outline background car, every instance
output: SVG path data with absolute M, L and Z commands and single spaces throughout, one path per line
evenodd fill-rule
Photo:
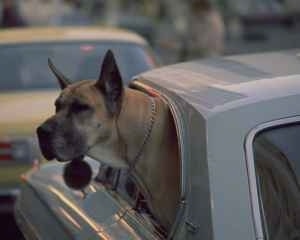
M 298 1 L 290 0 L 245 0 L 237 2 L 235 1 L 229 0 L 223 3 L 223 13 L 227 31 L 227 36 L 225 46 L 225 54 L 234 54 L 251 53 L 265 51 L 275 51 L 281 49 L 288 49 L 299 48 L 300 34 L 299 35 L 300 19 L 300 6 Z
M 52 73 L 48 68 L 47 59 L 51 58 L 58 68 L 63 67 L 66 71 L 67 76 L 75 81 L 82 79 L 96 79 L 105 52 L 110 48 L 114 53 L 124 80 L 127 84 L 133 76 L 143 71 L 153 68 L 156 64 L 149 46 L 143 38 L 130 32 L 118 29 L 96 27 L 98 28 L 35 28 L 4 30 L 0 32 L 0 66 L 1 70 L 0 93 L 0 200 L 0 211 L 11 211 L 14 197 L 18 192 L 19 183 L 21 173 L 40 162 L 41 156 L 37 147 L 35 137 L 35 127 L 53 111 L 53 101 L 59 95 L 58 85 Z
M 299 234 L 300 187 L 299 182 L 300 173 L 299 150 L 300 126 L 300 85 L 299 50 L 209 59 L 178 64 L 156 69 L 139 75 L 130 86 L 153 96 L 162 97 L 169 104 L 176 126 L 181 163 L 181 180 L 180 193 L 181 199 L 173 225 L 169 233 L 163 230 L 147 209 L 147 202 L 136 194 L 132 194 L 132 181 L 128 187 L 126 179 L 118 180 L 121 175 L 116 174 L 113 186 L 105 186 L 97 178 L 99 163 L 91 159 L 86 159 L 93 172 L 93 180 L 84 188 L 77 190 L 69 188 L 65 177 L 66 165 L 55 161 L 45 164 L 39 169 L 33 170 L 25 176 L 21 194 L 17 201 L 15 214 L 20 227 L 29 239 L 39 236 L 44 239 L 96 239 L 203 239 L 211 240 L 236 239 L 252 240 L 257 239 L 292 239 Z

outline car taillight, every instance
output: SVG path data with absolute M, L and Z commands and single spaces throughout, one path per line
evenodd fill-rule
M 12 157 L 11 152 L 12 144 L 8 142 L 0 142 L 0 161 L 8 161 L 13 160 Z
M 10 161 L 14 161 L 20 163 L 32 163 L 37 159 L 40 157 L 39 153 L 36 147 L 36 143 L 34 139 L 30 137 L 20 137 L 18 138 L 10 138 L 0 139 L 0 162 Z

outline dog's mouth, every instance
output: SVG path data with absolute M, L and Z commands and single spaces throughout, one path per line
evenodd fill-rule
M 53 160 L 55 157 L 55 155 L 51 145 L 49 141 L 48 142 L 49 136 L 43 133 L 44 132 L 38 129 L 37 132 L 38 140 L 41 152 L 45 159 L 49 160 Z
M 45 142 L 46 141 L 43 141 L 39 140 L 39 145 L 42 153 L 45 159 L 46 158 L 48 160 L 52 160 L 56 157 L 54 153 L 50 144 Z
M 60 154 L 56 154 L 56 153 L 53 149 L 51 144 L 43 141 L 39 141 L 40 148 L 43 155 L 45 159 L 46 159 L 49 161 L 55 159 L 60 162 L 67 162 L 77 160 L 82 160 L 84 157 L 84 155 L 80 155 L 75 157 L 69 157 L 67 158 L 63 156 L 60 156 Z
M 84 158 L 85 154 L 81 153 L 82 154 L 77 154 L 74 156 L 64 156 L 64 154 L 59 154 L 59 152 L 55 151 L 55 150 L 50 142 L 44 140 L 40 140 L 39 138 L 39 144 L 41 151 L 41 152 L 45 159 L 46 159 L 49 161 L 55 159 L 60 162 L 67 162 L 77 160 L 81 160 Z
M 58 154 L 53 144 L 53 137 L 51 133 L 46 131 L 45 131 L 39 127 L 37 130 L 37 134 L 40 148 L 41 152 L 45 159 L 50 160 L 48 161 L 55 159 L 61 162 L 65 162 L 69 160 L 67 159 L 66 159 Z
M 80 161 L 84 159 L 84 155 L 79 155 L 81 156 L 78 156 L 66 159 L 67 158 L 63 158 L 59 156 L 55 156 L 55 159 L 60 162 L 65 162 L 76 161 Z
M 58 137 L 54 138 L 53 133 L 53 132 L 46 131 L 42 129 L 39 127 L 37 130 L 37 134 L 40 148 L 41 152 L 45 159 L 50 160 L 48 161 L 55 159 L 60 162 L 67 162 L 75 160 L 82 160 L 86 152 L 88 152 L 89 148 L 88 147 L 84 148 L 81 146 L 74 146 L 77 144 L 72 144 L 68 143 L 68 144 L 60 137 Z

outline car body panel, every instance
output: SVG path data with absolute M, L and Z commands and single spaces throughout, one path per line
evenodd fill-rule
M 37 124 L 42 123 L 46 117 L 54 111 L 50 106 L 52 106 L 55 99 L 59 93 L 56 89 L 55 91 L 40 91 L 26 92 L 4 93 L 0 94 L 1 109 L 0 110 L 0 122 L 1 142 L 9 141 L 12 138 L 30 138 L 35 131 Z M 0 161 L 0 187 L 2 196 L 10 195 L 14 196 L 14 190 L 19 188 L 21 181 L 21 175 L 27 171 L 36 163 L 42 159 L 41 157 L 35 161 L 37 162 L 19 162 L 15 160 L 5 161 Z M 11 207 L 6 210 L 10 211 Z
M 146 41 L 138 35 L 128 31 L 115 28 L 102 27 L 59 27 L 37 28 L 8 30 L 1 31 L 0 36 L 0 44 L 11 44 L 48 42 L 79 41 L 85 40 L 86 41 L 112 41 L 133 43 L 143 45 L 147 45 Z
M 38 91 L 16 92 L 9 92 L 1 93 L 0 96 L 1 107 L 0 112 L 0 127 L 1 135 L 14 134 L 32 134 L 35 130 L 36 126 L 41 123 L 50 115 L 55 111 L 53 103 L 59 94 L 58 90 L 48 90 L 44 91 Z
M 0 175 L 1 175 L 0 182 L 0 195 L 5 195 L 5 192 L 9 192 L 11 188 L 12 189 L 17 189 L 20 183 L 21 179 L 21 174 L 25 173 L 28 169 L 30 167 L 26 164 L 16 166 L 16 164 L 14 163 L 3 163 L 5 164 L 1 164 Z
M 298 51 L 293 51 L 231 57 L 190 62 L 164 67 L 138 75 L 130 87 L 151 93 L 158 94 L 166 100 L 170 105 L 176 124 L 181 154 L 181 169 L 182 173 L 181 186 L 181 206 L 177 220 L 170 236 L 174 239 L 263 239 L 261 223 L 257 222 L 260 217 L 255 210 L 256 204 L 251 193 L 251 182 L 245 150 L 245 143 L 250 132 L 258 126 L 267 122 L 296 116 L 300 116 L 300 73 Z M 97 214 L 101 217 L 101 211 L 108 205 L 98 197 L 98 207 L 89 206 L 96 211 L 87 215 L 91 216 Z M 153 231 L 148 226 L 131 225 L 135 231 Z M 40 174 L 41 179 L 35 183 L 49 180 L 55 171 L 51 170 L 48 175 Z M 34 175 L 39 174 L 37 170 L 25 183 L 25 186 L 35 184 Z M 278 59 L 285 60 L 288 64 L 281 64 Z M 64 189 L 63 196 L 67 196 L 69 190 Z M 16 210 L 21 213 L 25 210 L 21 207 Z M 153 239 L 138 234 L 146 239 Z
M 177 107 L 185 111 L 181 116 L 185 124 L 186 135 L 184 140 L 189 156 L 186 160 L 187 177 L 186 182 L 191 197 L 187 197 L 187 221 L 199 231 L 192 239 L 206 236 L 202 239 L 249 239 L 262 238 L 261 231 L 254 227 L 253 210 L 251 200 L 244 148 L 244 143 L 248 133 L 259 124 L 273 120 L 300 115 L 299 97 L 300 91 L 299 59 L 298 50 L 293 51 L 227 57 L 220 59 L 211 59 L 174 65 L 161 68 L 144 73 L 139 78 L 140 82 L 157 90 L 163 92 L 176 102 Z M 284 60 L 287 64 L 271 65 L 280 59 Z M 202 211 L 195 211 L 200 205 Z M 233 166 L 238 171 L 232 171 Z M 210 208 L 209 213 L 206 208 Z
M 297 77 L 300 73 L 299 62 L 300 58 L 297 50 L 255 54 L 242 55 L 219 58 L 214 58 L 178 64 L 160 68 L 141 74 L 140 78 L 145 79 L 154 84 L 167 89 L 173 93 L 178 95 L 204 115 L 210 115 L 218 112 L 225 111 L 228 107 L 232 108 L 246 105 L 254 101 L 260 101 L 264 98 L 278 98 L 278 97 L 297 93 Z M 279 87 L 276 86 L 281 83 Z
M 84 191 L 76 191 L 72 190 L 65 185 L 62 177 L 65 164 L 53 162 L 45 164 L 37 171 L 33 171 L 24 176 L 24 180 L 26 184 L 23 188 L 23 192 L 16 206 L 17 209 L 23 209 L 17 212 L 24 218 L 21 224 L 23 228 L 27 218 L 29 223 L 34 226 L 38 224 L 45 225 L 52 220 L 44 216 L 40 218 L 40 211 L 46 210 L 50 212 L 53 218 L 57 219 L 56 226 L 45 239 L 55 239 L 65 237 L 64 239 L 147 239 L 153 234 L 146 231 L 137 232 L 130 226 L 135 225 L 135 229 L 143 229 L 141 223 L 132 218 L 133 213 L 132 208 L 122 200 L 111 196 L 103 186 L 92 182 Z M 44 226 L 28 231 L 28 226 L 26 226 L 28 236 L 33 235 L 39 236 L 44 240 L 44 234 L 48 229 Z M 91 159 L 85 159 L 92 167 L 95 176 L 99 167 L 99 163 Z M 32 202 L 35 202 L 35 209 L 32 209 Z

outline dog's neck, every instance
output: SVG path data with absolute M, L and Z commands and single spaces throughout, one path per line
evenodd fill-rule
M 92 157 L 113 167 L 120 168 L 128 168 L 131 164 L 135 166 L 135 161 L 138 161 L 139 156 L 139 152 L 143 150 L 143 142 L 146 136 L 151 129 L 149 126 L 151 123 L 152 111 L 151 98 L 144 93 L 126 88 L 124 93 L 121 111 L 117 118 L 114 118 L 112 130 L 110 138 L 106 142 L 97 144 L 89 150 L 89 155 Z
M 179 201 L 179 164 L 176 131 L 172 121 L 171 115 L 167 106 L 161 99 L 155 97 L 156 107 L 156 116 L 151 131 L 150 136 L 145 145 L 143 147 L 143 141 L 147 133 L 153 112 L 151 97 L 141 92 L 129 89 L 126 89 L 124 95 L 122 109 L 117 119 L 115 119 L 112 134 L 110 140 L 105 144 L 101 144 L 97 145 L 90 151 L 90 155 L 113 167 L 125 168 L 130 168 L 133 175 L 138 178 L 138 184 L 144 189 L 141 189 L 148 201 L 150 209 L 166 228 L 169 228 L 175 216 L 176 208 Z M 137 160 L 136 157 L 142 147 L 142 152 Z
M 128 89 L 124 98 L 122 110 L 121 111 L 117 123 L 117 130 L 119 130 L 119 137 L 121 141 L 125 144 L 125 148 L 122 156 L 125 160 L 130 168 L 134 168 L 143 153 L 143 149 L 147 147 L 147 143 L 151 136 L 153 125 L 155 120 L 156 102 L 153 98 L 141 92 Z

